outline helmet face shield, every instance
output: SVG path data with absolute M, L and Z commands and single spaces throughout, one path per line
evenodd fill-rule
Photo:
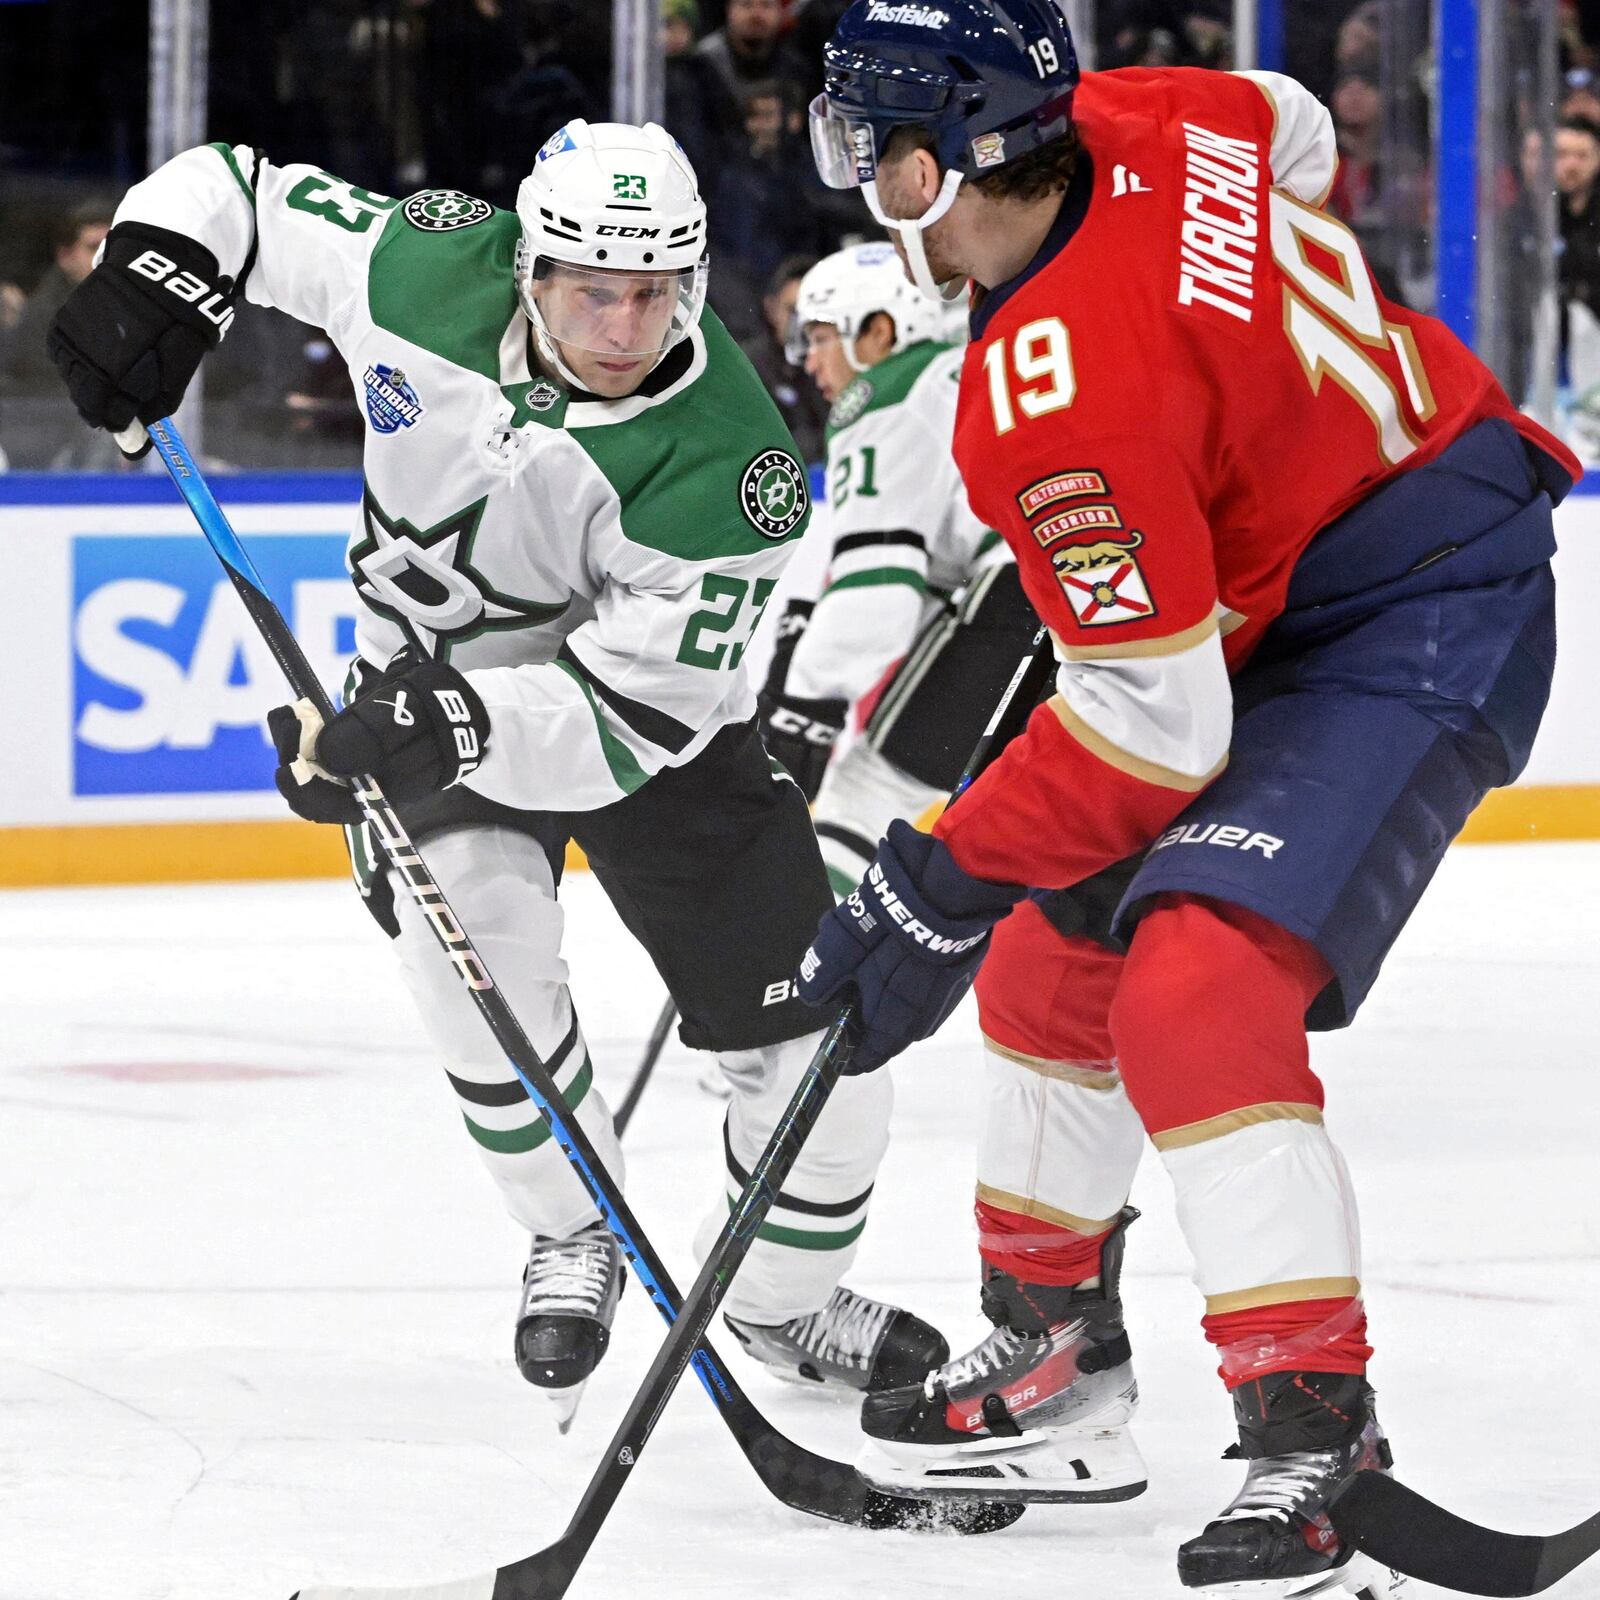
M 539 260 L 534 267 L 526 291 L 545 333 L 559 345 L 617 362 L 662 356 L 689 333 L 699 320 L 706 292 L 707 264 L 704 259 L 690 267 L 657 271 L 609 270 Z
M 876 140 L 871 122 L 845 114 L 825 93 L 814 97 L 809 110 L 810 136 L 815 165 L 824 184 L 838 191 L 861 187 L 875 178 L 877 166 Z

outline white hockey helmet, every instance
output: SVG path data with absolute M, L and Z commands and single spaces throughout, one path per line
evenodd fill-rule
M 570 384 L 579 382 L 559 356 L 558 342 L 608 355 L 660 357 L 687 336 L 701 318 L 707 283 L 706 212 L 693 169 L 679 143 L 657 124 L 594 123 L 574 118 L 546 140 L 518 191 L 516 209 L 522 227 L 515 268 L 519 301 L 530 320 L 541 353 Z M 620 337 L 599 313 L 567 311 L 554 327 L 541 304 L 540 286 L 557 266 L 594 282 L 589 299 L 601 307 L 615 294 L 619 273 L 660 281 L 661 313 L 631 320 L 631 333 Z M 631 341 L 648 347 L 634 351 L 623 347 Z
M 786 352 L 792 364 L 802 365 L 806 351 L 806 330 L 811 323 L 822 323 L 836 328 L 846 360 L 855 373 L 864 370 L 855 353 L 855 341 L 873 314 L 881 312 L 891 317 L 895 331 L 893 353 L 926 339 L 939 337 L 942 329 L 941 307 L 923 296 L 908 279 L 893 246 L 883 240 L 848 247 L 824 258 L 806 274 L 800 286 Z

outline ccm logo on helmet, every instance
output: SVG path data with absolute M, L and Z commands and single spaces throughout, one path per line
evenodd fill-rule
M 598 224 L 595 230 L 598 235 L 623 238 L 653 239 L 659 236 L 661 229 L 627 225 Z
M 175 263 L 153 250 L 148 250 L 130 263 L 129 270 L 165 287 L 167 291 L 194 307 L 224 335 L 234 319 L 235 312 L 225 295 L 188 271 L 179 271 Z

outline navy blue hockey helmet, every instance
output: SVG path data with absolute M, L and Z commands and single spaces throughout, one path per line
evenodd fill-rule
M 820 177 L 835 189 L 873 185 L 882 152 L 896 127 L 925 129 L 946 172 L 970 179 L 1000 168 L 1068 132 L 1079 69 L 1066 18 L 1057 0 L 857 0 L 842 17 L 824 52 L 825 90 L 811 105 L 812 142 Z

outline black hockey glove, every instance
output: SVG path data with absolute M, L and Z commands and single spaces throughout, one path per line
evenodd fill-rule
M 308 729 L 295 707 L 279 707 L 268 718 L 280 762 L 275 781 L 293 811 L 311 821 L 348 823 L 362 820 L 358 806 L 339 781 L 370 773 L 395 803 L 418 800 L 461 781 L 479 766 L 488 747 L 490 721 L 481 701 L 462 672 L 407 650 L 394 657 L 382 675 L 366 686 L 353 703 L 320 729 Z
M 234 317 L 235 281 L 220 274 L 213 252 L 184 235 L 142 223 L 123 222 L 108 233 L 101 262 L 70 295 L 55 316 L 46 337 L 46 349 L 62 375 L 77 411 L 90 426 L 118 432 L 136 419 L 147 424 L 175 412 L 204 354 L 218 345 Z
M 759 727 L 768 752 L 793 778 L 809 803 L 816 798 L 835 742 L 841 733 L 849 710 L 844 699 L 811 699 L 788 694 L 785 686 L 793 653 L 815 607 L 812 601 L 790 600 L 779 622 L 776 646 L 758 702 Z

